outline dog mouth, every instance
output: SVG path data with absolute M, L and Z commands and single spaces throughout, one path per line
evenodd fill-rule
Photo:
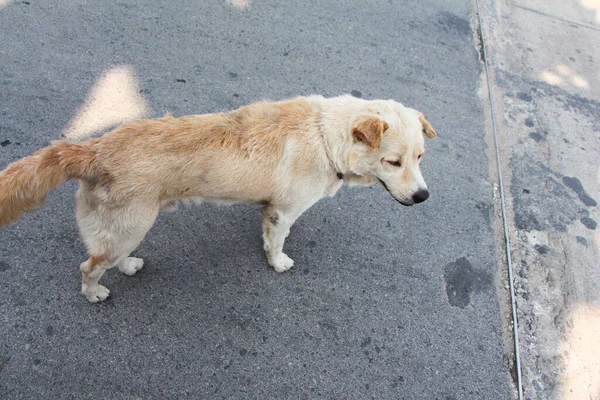
M 378 180 L 381 184 L 391 196 L 396 201 L 404 206 L 412 206 L 413 204 L 406 203 L 400 200 L 393 195 L 386 184 L 382 179 L 378 178 L 377 178 Z

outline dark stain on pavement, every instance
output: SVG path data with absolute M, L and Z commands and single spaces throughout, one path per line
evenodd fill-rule
M 402 376 L 398 376 L 398 377 L 393 379 L 390 385 L 391 388 L 395 389 L 399 386 L 404 384 L 405 380 L 406 379 Z
M 476 208 L 480 210 L 484 218 L 488 224 L 491 223 L 491 219 L 493 212 L 493 206 L 494 205 L 483 202 L 479 202 L 476 204 Z
M 3 272 L 8 270 L 11 269 L 11 266 L 7 263 L 3 261 L 0 261 L 0 272 Z
M 531 102 L 533 99 L 531 95 L 525 92 L 521 92 L 517 93 L 517 98 L 519 98 L 519 99 L 527 102 Z
M 565 110 L 574 110 L 595 120 L 596 120 L 598 126 L 600 111 L 600 102 L 594 100 L 588 99 L 576 94 L 571 94 L 569 92 L 566 96 L 557 97 L 557 100 L 561 101 L 564 105 Z
M 568 177 L 564 176 L 562 180 L 565 185 L 572 190 L 578 195 L 580 200 L 587 206 L 593 207 L 597 206 L 597 202 L 587 194 L 581 182 L 578 178 L 574 177 Z
M 530 134 L 529 132 L 529 137 L 533 139 L 535 142 L 539 143 L 543 141 L 545 141 L 545 137 L 541 134 L 538 132 L 531 132 Z
M 536 244 L 534 247 L 539 253 L 543 255 L 549 253 L 550 249 L 548 246 L 544 245 L 540 245 Z
M 594 230 L 596 229 L 597 225 L 596 221 L 589 217 L 582 217 L 580 220 L 581 223 L 589 229 Z
M 527 117 L 525 121 L 525 125 L 529 127 L 533 127 L 535 125 L 534 120 L 532 117 Z
M 473 268 L 472 264 L 466 257 L 462 257 L 451 263 L 447 264 L 444 270 L 444 277 L 446 284 L 446 291 L 449 302 L 452 306 L 463 308 L 470 304 L 472 294 L 478 292 L 489 289 L 492 284 L 492 278 L 489 273 Z
M 518 229 L 544 231 L 551 227 L 560 232 L 566 232 L 567 226 L 584 217 L 589 217 L 589 211 L 576 200 L 565 185 L 568 183 L 584 202 L 590 204 L 594 201 L 591 197 L 584 195 L 585 191 L 577 185 L 578 180 L 567 178 L 549 168 L 542 163 L 526 155 L 516 155 L 511 158 L 510 165 L 513 171 L 511 190 L 514 200 L 515 222 Z M 522 193 L 527 193 L 526 197 Z
M 4 368 L 8 363 L 10 361 L 11 357 L 6 355 L 0 355 L 0 374 Z
M 539 81 L 519 75 L 508 73 L 505 71 L 500 71 L 496 79 L 501 86 L 508 88 L 509 82 L 513 85 L 518 85 L 522 87 L 531 87 L 530 92 L 535 96 L 542 96 L 553 97 L 562 104 L 564 109 L 568 111 L 574 111 L 591 119 L 595 130 L 600 130 L 600 101 L 586 98 L 579 95 L 571 93 L 561 88 L 554 86 L 542 81 Z M 525 101 L 527 97 L 523 98 L 521 93 L 517 93 L 517 97 Z
M 463 36 L 467 36 L 471 35 L 471 26 L 469 21 L 454 14 L 449 12 L 440 12 L 438 15 L 438 22 L 444 31 L 451 33 L 459 34 Z

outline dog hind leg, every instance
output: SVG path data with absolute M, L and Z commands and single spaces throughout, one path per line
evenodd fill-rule
M 137 247 L 153 224 L 158 213 L 158 205 L 142 204 L 129 204 L 116 208 L 110 208 L 90 202 L 86 189 L 83 185 L 77 197 L 77 218 L 80 231 L 90 253 L 90 258 L 80 265 L 80 269 L 82 273 L 82 294 L 91 302 L 97 302 L 105 300 L 110 292 L 107 288 L 99 284 L 100 279 L 106 270 L 116 266 L 120 271 L 128 275 L 134 275 L 143 265 L 143 260 L 127 256 Z
M 104 301 L 108 296 L 110 292 L 109 289 L 104 286 L 99 284 L 99 280 L 107 269 L 113 266 L 105 259 L 103 255 L 94 255 L 80 265 L 80 270 L 82 274 L 82 287 L 81 292 L 90 302 L 94 303 Z

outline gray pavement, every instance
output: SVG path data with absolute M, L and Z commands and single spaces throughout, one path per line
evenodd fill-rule
M 509 221 L 515 270 L 525 399 L 576 400 L 585 399 L 600 400 L 600 236 L 598 232 L 600 189 L 599 155 L 600 151 L 600 77 L 598 63 L 600 56 L 600 3 L 596 1 L 562 0 L 498 0 L 484 8 L 484 24 L 494 76 L 502 152 L 511 217 Z
M 257 207 L 240 205 L 227 208 L 207 205 L 162 215 L 134 255 L 145 258 L 145 268 L 132 279 L 110 270 L 102 280 L 111 290 L 111 299 L 100 305 L 89 304 L 79 293 L 79 265 L 85 258 L 84 247 L 78 235 L 72 208 L 75 183 L 66 184 L 48 197 L 47 205 L 0 232 L 0 397 L 4 399 L 33 398 L 381 399 L 504 399 L 512 396 L 496 280 L 503 265 L 496 253 L 493 188 L 488 174 L 483 107 L 478 93 L 481 68 L 469 19 L 473 15 L 470 1 L 274 2 L 186 2 L 2 1 L 0 7 L 0 166 L 27 155 L 65 133 L 103 76 L 118 67 L 128 70 L 151 117 L 170 111 L 176 116 L 226 110 L 263 98 L 277 99 L 314 93 L 330 96 L 349 92 L 365 98 L 393 98 L 425 113 L 440 135 L 428 144 L 422 168 L 432 195 L 426 203 L 403 209 L 379 188 L 345 190 L 310 209 L 293 227 L 285 249 L 297 264 L 290 273 L 277 274 L 266 265 L 260 238 L 260 214 Z M 116 96 L 117 110 L 131 104 Z

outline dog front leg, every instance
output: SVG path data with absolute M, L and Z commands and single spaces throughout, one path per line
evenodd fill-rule
M 262 209 L 263 217 L 263 232 L 264 248 L 269 264 L 278 272 L 284 272 L 290 269 L 295 262 L 283 252 L 283 248 L 284 242 L 288 235 L 291 227 L 301 213 L 292 213 L 283 211 L 271 206 L 268 206 Z

